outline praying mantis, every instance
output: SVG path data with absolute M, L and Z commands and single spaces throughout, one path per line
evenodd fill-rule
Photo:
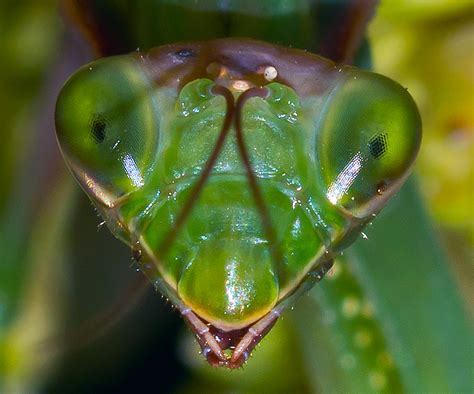
M 333 256 L 345 248 L 400 187 L 408 175 L 421 141 L 421 121 L 413 100 L 401 86 L 379 75 L 343 66 L 307 53 L 250 40 L 224 39 L 215 41 L 167 45 L 142 53 L 102 59 L 84 66 L 68 81 L 59 96 L 56 108 L 56 130 L 63 154 L 74 175 L 100 212 L 114 235 L 132 247 L 142 270 L 180 312 L 191 328 L 211 365 L 238 368 L 248 359 L 251 351 L 289 305 L 323 276 L 332 264 Z
M 239 73 L 240 69 L 238 67 L 226 67 L 218 64 L 210 67 L 211 72 L 208 75 L 206 66 L 206 74 L 204 79 L 201 74 L 199 77 L 189 81 L 184 81 L 179 90 L 176 89 L 167 97 L 164 93 L 164 100 L 170 100 L 170 97 L 175 98 L 174 104 L 177 104 L 176 96 L 180 96 L 183 101 L 178 102 L 182 104 L 181 113 L 182 126 L 192 119 L 198 119 L 201 115 L 203 117 L 211 112 L 216 120 L 212 126 L 209 122 L 209 130 L 206 127 L 204 132 L 208 132 L 207 152 L 206 149 L 206 143 L 203 143 L 200 148 L 205 153 L 201 155 L 199 163 L 195 167 L 189 166 L 196 171 L 187 178 L 188 184 L 185 184 L 186 176 L 181 185 L 179 185 L 183 193 L 180 195 L 176 193 L 176 207 L 173 220 L 180 215 L 181 208 L 185 207 L 187 201 L 192 201 L 193 203 L 189 204 L 190 208 L 189 216 L 183 220 L 184 225 L 181 228 L 179 225 L 175 235 L 170 238 L 175 237 L 175 241 L 169 243 L 175 245 L 175 249 L 179 243 L 186 244 L 186 240 L 183 238 L 186 231 L 186 226 L 191 226 L 194 214 L 194 222 L 199 221 L 199 217 L 196 218 L 196 214 L 206 212 L 204 205 L 205 202 L 209 203 L 209 200 L 205 201 L 206 191 L 210 191 L 213 185 L 212 177 L 219 174 L 214 173 L 220 169 L 214 166 L 207 177 L 200 178 L 202 171 L 210 156 L 209 154 L 216 147 L 216 140 L 222 134 L 225 119 L 231 124 L 227 132 L 225 141 L 228 145 L 225 144 L 221 155 L 226 152 L 225 149 L 233 145 L 234 163 L 236 168 L 240 171 L 237 178 L 240 177 L 241 188 L 230 188 L 233 191 L 235 196 L 243 195 L 238 193 L 243 193 L 245 190 L 247 194 L 241 201 L 236 201 L 235 204 L 242 203 L 248 211 L 252 211 L 254 217 L 252 222 L 257 233 L 253 240 L 260 238 L 262 250 L 265 247 L 270 256 L 265 256 L 265 253 L 262 252 L 265 258 L 263 260 L 266 261 L 266 267 L 270 267 L 268 271 L 272 271 L 273 277 L 280 276 L 275 274 L 274 266 L 278 266 L 278 253 L 273 256 L 269 251 L 278 249 L 278 241 L 281 234 L 284 231 L 283 226 L 279 226 L 279 219 L 284 220 L 284 216 L 271 209 L 271 205 L 267 202 L 273 200 L 268 198 L 272 194 L 266 190 L 266 187 L 261 185 L 267 178 L 264 177 L 263 180 L 259 177 L 262 174 L 258 170 L 262 169 L 254 166 L 255 160 L 263 152 L 252 152 L 253 142 L 255 141 L 251 139 L 256 137 L 253 136 L 252 131 L 255 128 L 249 127 L 252 126 L 252 121 L 256 123 L 249 114 L 253 110 L 264 110 L 277 118 L 269 124 L 274 124 L 265 126 L 266 130 L 274 130 L 275 132 L 282 123 L 288 123 L 289 127 L 294 129 L 298 128 L 288 120 L 292 118 L 291 111 L 289 113 L 281 105 L 276 105 L 272 99 L 276 93 L 285 93 L 293 104 L 301 106 L 294 112 L 298 114 L 297 119 L 299 122 L 307 116 L 307 112 L 304 111 L 311 106 L 308 103 L 307 98 L 299 95 L 301 89 L 297 89 L 287 81 L 281 81 L 285 72 L 280 68 L 278 61 L 275 62 L 264 62 L 257 68 L 254 76 L 251 72 L 250 84 L 246 79 L 239 76 L 236 78 L 229 71 Z M 141 187 L 147 187 L 149 192 L 153 186 L 157 186 L 158 174 L 152 183 L 147 183 L 150 178 L 143 177 L 142 170 L 147 166 L 143 162 L 136 161 L 134 166 L 131 159 L 136 160 L 132 154 L 128 160 L 126 155 L 127 151 L 121 151 L 120 143 L 115 150 L 118 152 L 118 157 L 120 157 L 121 167 L 115 167 L 118 170 L 115 174 L 111 174 L 112 182 L 109 182 L 106 179 L 108 176 L 103 170 L 98 170 L 95 173 L 92 167 L 89 167 L 75 157 L 75 153 L 79 151 L 76 146 L 76 150 L 68 151 L 67 138 L 69 138 L 63 130 L 64 135 L 58 138 L 63 138 L 61 145 L 68 164 L 72 167 L 75 175 L 86 190 L 90 191 L 90 185 L 95 185 L 93 189 L 92 200 L 96 203 L 99 210 L 107 219 L 115 234 L 132 246 L 134 255 L 142 271 L 144 271 L 153 283 L 163 289 L 163 291 L 170 300 L 173 300 L 173 291 L 169 291 L 167 287 L 169 282 L 165 282 L 162 278 L 164 276 L 158 271 L 160 267 L 158 261 L 167 259 L 160 255 L 160 248 L 158 247 L 154 251 L 153 248 L 145 249 L 142 243 L 130 242 L 130 228 L 115 228 L 113 225 L 115 218 L 106 215 L 121 215 L 126 218 L 126 227 L 129 226 L 133 221 L 137 226 L 139 221 L 152 223 L 160 215 L 152 216 L 159 212 L 148 212 L 148 216 L 144 215 L 141 216 L 139 212 L 142 205 L 149 196 L 145 196 L 145 189 L 139 190 Z M 407 237 L 403 238 L 403 230 L 400 231 L 400 226 L 397 227 L 397 222 L 395 221 L 395 226 L 388 224 L 384 217 L 378 218 L 374 222 L 374 235 L 371 234 L 372 227 L 367 230 L 370 240 L 361 247 L 356 245 L 358 249 L 350 249 L 353 251 L 355 250 L 356 257 L 369 256 L 367 259 L 362 258 L 358 260 L 357 258 L 347 263 L 353 265 L 365 267 L 364 274 L 361 280 L 359 276 L 360 282 L 365 290 L 369 289 L 369 294 L 377 295 L 373 298 L 377 304 L 378 301 L 384 307 L 388 305 L 390 310 L 390 301 L 393 300 L 395 307 L 403 305 L 400 312 L 403 313 L 412 309 L 409 302 L 406 301 L 410 298 L 410 292 L 405 285 L 410 277 L 410 269 L 413 277 L 423 278 L 423 272 L 427 271 L 417 267 L 425 267 L 422 265 L 412 264 L 409 266 L 409 271 L 403 264 L 403 259 L 396 260 L 403 252 L 416 250 L 413 248 L 413 244 L 408 243 L 413 240 L 413 236 L 406 233 Z M 288 286 L 285 289 L 287 291 L 288 297 L 284 299 L 284 295 L 279 304 L 272 305 L 272 302 L 266 304 L 271 305 L 271 311 L 279 306 L 287 306 L 282 304 L 291 297 L 296 298 L 298 295 L 295 292 L 304 292 L 306 288 L 311 286 L 311 280 L 318 281 L 329 267 L 331 258 L 345 248 L 344 242 L 348 244 L 352 241 L 349 237 L 345 238 L 345 235 L 350 235 L 355 238 L 359 237 L 364 223 L 364 214 L 367 214 L 367 221 L 372 221 L 371 211 L 364 209 L 371 205 L 363 204 L 359 205 L 351 205 L 351 201 L 345 201 L 343 197 L 352 197 L 349 193 L 346 194 L 337 192 L 337 188 L 332 188 L 329 194 L 330 185 L 339 178 L 337 175 L 344 173 L 345 166 L 336 171 L 336 167 L 333 167 L 332 170 L 335 170 L 331 173 L 331 167 L 326 167 L 327 172 L 322 173 L 317 168 L 312 181 L 308 181 L 311 170 L 309 171 L 309 165 L 304 178 L 304 182 L 300 182 L 305 185 L 304 189 L 306 194 L 308 182 L 314 182 L 312 187 L 315 190 L 320 204 L 325 205 L 321 211 L 328 215 L 332 214 L 334 221 L 323 218 L 320 223 L 322 224 L 326 221 L 335 224 L 332 236 L 340 235 L 340 239 L 331 239 L 328 235 L 325 246 L 330 245 L 331 247 L 327 256 L 320 260 L 319 263 L 314 266 L 308 264 L 303 268 L 311 268 L 306 274 L 314 273 L 310 281 L 306 282 L 299 286 L 298 280 L 294 280 L 294 287 Z M 122 47 L 117 47 L 116 42 L 104 40 L 99 52 L 101 56 L 129 52 L 136 47 L 145 48 L 137 53 L 123 56 L 121 60 L 119 58 L 106 58 L 88 66 L 93 67 L 92 71 L 85 68 L 85 72 L 77 75 L 77 80 L 84 83 L 84 86 L 87 86 L 88 80 L 85 75 L 94 73 L 94 71 L 97 71 L 96 75 L 99 75 L 102 67 L 102 72 L 109 67 L 109 72 L 104 72 L 104 75 L 112 75 L 114 73 L 111 71 L 117 67 L 121 71 L 128 70 L 129 76 L 139 84 L 131 87 L 137 87 L 140 83 L 145 83 L 142 86 L 138 96 L 133 96 L 131 100 L 141 103 L 145 102 L 151 92 L 157 89 L 147 87 L 149 75 L 146 78 L 143 77 L 141 82 L 134 79 L 132 75 L 136 76 L 142 73 L 143 76 L 143 68 L 141 69 L 131 65 L 136 59 L 140 65 L 140 56 L 145 58 L 154 51 L 150 52 L 148 48 L 161 44 L 170 44 L 171 47 L 168 47 L 169 52 L 163 47 L 160 48 L 170 55 L 175 55 L 180 51 L 184 65 L 187 61 L 191 61 L 194 58 L 185 57 L 191 53 L 188 50 L 190 46 L 198 45 L 196 42 L 189 42 L 185 47 L 176 47 L 176 51 L 173 52 L 170 48 L 177 44 L 170 44 L 177 41 L 188 41 L 191 37 L 175 37 L 160 38 L 158 34 L 145 34 L 148 31 L 146 23 L 140 23 L 139 33 L 136 36 L 125 35 L 130 41 L 125 51 Z M 237 367 L 243 363 L 260 336 L 264 333 L 266 328 L 270 328 L 270 325 L 274 322 L 268 320 L 264 321 L 267 325 L 254 327 L 252 331 L 247 330 L 247 332 L 242 331 L 248 327 L 237 328 L 233 338 L 226 333 L 233 332 L 227 329 L 235 327 L 235 322 L 231 322 L 229 327 L 215 327 L 221 323 L 223 319 L 217 319 L 214 323 L 217 324 L 208 330 L 197 322 L 194 317 L 200 317 L 190 308 L 191 311 L 195 316 L 192 316 L 185 305 L 180 305 L 179 302 L 176 302 L 177 309 L 184 313 L 184 316 L 195 333 L 197 333 L 199 342 L 203 351 L 212 364 L 234 368 Z M 397 347 L 393 346 L 393 342 L 389 341 L 389 346 L 392 350 L 395 349 L 394 362 L 401 375 L 404 387 L 416 388 L 425 387 L 455 387 L 447 385 L 439 384 L 433 376 L 430 379 L 419 379 L 427 385 L 419 384 L 420 382 L 412 376 L 409 376 L 409 372 L 413 371 L 413 364 L 405 363 L 400 361 L 400 356 L 397 356 Z M 87 117 L 87 130 L 91 131 L 88 135 L 93 138 L 90 142 L 93 142 L 99 146 L 101 145 L 98 143 L 102 138 L 103 142 L 110 137 L 111 130 L 110 120 L 103 115 L 96 117 Z M 327 295 L 331 294 L 330 287 L 333 283 L 339 283 L 341 278 L 347 278 L 347 272 L 340 274 L 341 267 L 333 272 L 333 277 L 327 278 L 320 283 L 315 290 L 318 292 L 311 292 L 309 296 L 300 301 L 314 300 L 322 294 L 319 287 L 323 288 Z M 250 159 L 251 171 L 246 172 L 242 153 L 239 150 L 236 142 L 236 123 L 239 118 L 242 124 L 241 132 L 244 138 L 244 146 Z M 388 183 L 387 185 L 376 183 L 376 186 L 381 186 L 380 191 L 382 192 L 380 195 L 377 193 L 376 198 L 378 202 L 369 208 L 375 209 L 374 213 L 386 203 L 380 199 L 390 196 L 400 185 Z M 293 45 L 300 48 L 307 48 L 314 52 L 318 52 L 300 36 L 292 36 L 286 43 L 282 38 L 275 38 L 275 41 L 283 42 L 286 46 Z M 382 151 L 385 145 L 384 140 L 387 138 L 382 136 L 373 140 L 371 138 L 365 143 L 369 153 L 372 150 L 374 152 Z M 264 203 L 263 205 L 268 212 L 267 214 L 262 214 L 263 211 L 258 208 L 256 194 L 250 186 L 250 178 L 255 178 L 255 183 L 258 185 L 257 193 L 260 193 L 261 199 Z M 341 79 L 348 79 L 348 75 L 358 70 L 352 69 L 338 63 L 334 71 L 340 74 Z M 318 340 L 314 341 L 314 346 L 308 347 L 308 352 L 318 354 L 319 349 L 325 350 L 330 342 Z M 278 200 L 282 203 L 282 206 L 289 206 L 288 212 L 301 209 L 301 205 L 297 202 L 295 209 L 288 202 L 296 201 L 291 199 L 294 197 L 283 194 L 283 197 Z M 239 99 L 245 92 L 250 91 L 256 93 L 256 90 L 250 90 L 255 88 L 264 88 L 270 91 L 260 90 L 260 93 L 263 97 L 250 97 L 244 100 L 240 99 L 241 109 L 238 110 Z M 309 322 L 300 331 L 301 336 L 312 335 L 311 324 L 311 316 L 306 311 L 305 321 Z M 219 86 L 223 86 L 232 93 L 234 105 L 226 104 L 231 101 L 229 93 L 219 94 L 219 90 L 215 91 L 218 88 L 214 87 L 216 79 L 224 84 Z M 406 197 L 410 195 L 402 191 L 401 196 L 404 208 L 408 206 L 417 207 L 416 198 L 412 199 Z M 349 215 L 349 218 L 344 216 L 338 224 L 337 211 L 347 212 L 355 212 L 358 208 L 365 205 L 358 213 L 361 217 L 353 217 Z M 355 310 L 353 298 L 341 298 L 344 312 Z M 188 155 L 182 152 L 168 152 L 171 155 L 167 157 L 168 164 L 173 162 L 170 156 L 179 156 L 191 162 L 196 156 Z M 247 346 L 242 348 L 244 350 L 233 358 L 235 350 L 239 343 L 249 331 L 251 335 L 246 337 L 250 341 L 247 341 Z M 389 243 L 387 237 L 378 237 L 375 230 L 380 223 L 387 227 L 385 231 L 391 234 Z M 263 39 L 271 42 L 272 38 L 260 34 L 255 34 L 246 32 L 251 30 L 247 30 L 239 35 Z M 423 342 L 423 336 L 418 335 L 414 343 L 405 330 L 405 337 L 408 339 L 407 343 L 411 344 L 408 349 L 417 348 L 412 346 L 414 344 Z M 107 39 L 107 20 L 104 14 L 98 26 L 103 29 L 102 31 Z M 198 102 L 196 113 L 191 112 L 189 115 L 184 116 L 186 105 L 192 105 Z M 225 257 L 218 247 L 213 250 L 206 251 L 207 254 L 213 257 Z M 196 198 L 192 197 L 197 185 L 196 183 L 199 179 L 203 179 L 202 190 Z M 189 16 L 180 12 L 182 19 L 188 22 L 182 22 L 187 25 L 191 32 L 194 26 L 189 22 L 193 20 Z M 212 346 L 208 342 L 212 342 L 211 334 L 217 342 L 226 343 L 229 348 L 220 348 L 220 346 Z M 160 24 L 156 24 L 157 27 L 172 21 L 174 23 L 179 21 L 162 14 L 165 17 L 160 21 Z M 269 47 L 269 44 L 260 43 L 258 46 L 256 42 L 253 42 L 260 49 L 259 54 L 264 54 Z M 417 315 L 422 319 L 424 314 L 419 312 L 410 316 L 410 323 L 417 327 L 415 323 Z M 368 73 L 358 71 L 362 74 L 352 75 L 358 77 L 363 74 L 368 78 L 380 78 L 381 82 L 386 79 Z M 325 304 L 331 304 L 332 301 L 335 304 L 332 310 L 337 311 L 339 307 L 339 299 L 335 297 Z M 343 86 L 341 80 L 328 78 L 329 85 Z M 317 62 L 328 65 L 329 69 L 335 66 L 335 63 L 318 58 Z M 131 210 L 129 212 L 120 212 L 122 202 L 127 202 Z M 357 169 L 358 160 L 355 154 L 346 161 L 346 164 L 352 162 Z M 380 269 L 378 265 L 373 264 L 373 260 L 370 260 L 370 253 L 379 257 Z M 394 264 L 391 263 L 395 260 L 397 264 L 400 263 L 400 271 L 393 275 Z M 189 33 L 192 38 L 197 40 L 210 38 L 210 37 L 201 37 L 199 34 Z M 170 111 L 165 114 L 169 116 L 176 114 L 176 107 L 169 105 Z M 441 363 L 449 359 L 446 357 L 437 357 L 436 360 L 430 360 L 430 364 L 438 361 Z M 422 237 L 417 238 L 417 242 L 426 249 L 426 245 L 429 245 L 429 242 L 424 242 Z M 422 286 L 416 291 L 419 300 L 423 299 L 423 287 Z M 316 62 L 316 59 L 313 56 L 306 53 L 304 57 L 302 52 L 295 51 L 295 54 L 300 54 L 304 59 L 307 56 Z M 112 95 L 109 101 L 111 104 L 120 100 L 120 96 Z M 301 239 L 308 240 L 313 239 L 314 243 L 322 239 L 319 234 L 313 238 L 310 237 Z M 173 226 L 168 226 L 162 229 L 165 233 L 161 233 L 156 236 L 166 237 L 166 229 L 173 229 Z M 87 172 L 89 176 L 92 174 L 92 181 L 87 184 L 87 181 L 83 175 Z M 350 358 L 341 360 L 344 367 L 350 365 Z M 97 89 L 93 96 L 99 97 L 99 93 L 104 93 L 105 89 Z M 120 86 L 128 78 L 118 77 L 117 81 Z M 427 258 L 430 262 L 427 266 L 432 267 L 433 261 L 437 260 L 432 255 L 431 258 Z M 393 297 L 390 292 L 393 289 L 404 289 L 396 292 L 397 297 Z M 315 140 L 303 148 L 308 149 L 315 146 Z M 172 8 L 170 4 L 175 4 L 176 2 L 162 2 L 165 4 L 163 7 L 166 8 L 169 4 L 169 8 Z M 106 155 L 104 155 L 97 159 L 97 164 L 100 160 L 108 161 Z M 99 200 L 104 197 L 111 207 L 105 205 Z M 443 292 L 444 301 L 449 299 L 449 292 Z M 241 44 L 251 46 L 252 42 L 244 40 Z M 310 368 L 312 359 L 310 355 L 306 362 Z M 407 172 L 400 171 L 400 179 L 403 179 Z M 417 358 L 420 354 L 430 354 L 430 351 L 417 352 Z M 363 261 L 372 262 L 368 270 Z M 415 217 L 423 219 L 416 221 L 422 224 L 424 220 L 423 215 Z M 332 162 L 333 158 L 326 156 L 327 164 Z M 116 206 L 113 205 L 116 198 L 122 199 Z M 272 241 L 272 236 L 268 234 L 275 231 L 275 241 Z M 105 186 L 98 187 L 99 183 L 106 180 Z M 139 198 L 141 192 L 143 200 L 140 202 L 133 198 Z M 359 251 L 369 249 L 371 252 L 365 254 Z M 192 274 L 194 275 L 193 278 L 197 278 L 200 270 Z M 130 13 L 130 20 L 133 20 L 133 16 L 139 13 Z M 292 51 L 288 49 L 279 49 L 284 53 Z M 406 160 L 407 167 L 410 167 L 411 159 Z M 107 83 L 103 82 L 97 86 L 106 87 Z M 152 156 L 153 148 L 145 153 Z M 315 250 L 315 245 L 308 244 L 308 249 L 313 248 Z M 431 346 L 426 343 L 423 345 L 425 350 Z M 272 3 L 273 8 L 278 8 L 277 2 Z M 234 248 L 227 248 L 227 251 L 235 251 L 238 249 Z M 454 344 L 453 336 L 450 336 L 450 344 Z M 200 17 L 206 17 L 208 8 Z M 201 239 L 197 241 L 203 243 L 210 240 Z M 328 97 L 321 95 L 320 100 L 328 99 Z M 361 99 L 371 99 L 362 94 Z M 126 116 L 124 111 L 120 111 L 120 116 Z M 183 144 L 184 147 L 189 146 L 189 151 L 191 151 L 191 147 L 189 144 Z M 281 47 L 270 45 L 273 50 Z M 294 144 L 300 146 L 300 151 L 305 150 L 301 148 L 302 143 Z M 278 144 L 272 144 L 272 148 L 278 148 Z M 178 168 L 173 175 L 179 174 L 180 169 Z M 361 200 L 367 202 L 369 200 L 364 196 Z M 387 244 L 390 245 L 390 253 L 387 252 Z M 331 383 L 333 385 L 339 380 L 333 379 Z M 418 262 L 422 261 L 417 254 L 416 260 Z M 199 305 L 197 305 L 199 310 L 203 314 L 204 307 L 199 309 Z M 346 178 L 341 176 L 339 184 L 344 183 L 341 180 Z M 393 315 L 395 320 L 390 321 L 393 324 L 393 321 L 396 322 L 397 315 Z M 153 144 L 142 144 L 147 147 L 151 147 Z M 292 144 L 286 144 L 285 147 L 287 150 Z M 380 383 L 381 379 L 372 379 L 374 381 Z M 332 47 L 334 49 L 340 48 L 337 44 Z M 436 254 L 436 248 L 429 249 Z M 390 283 L 396 283 L 398 279 L 398 287 Z M 201 290 L 207 290 L 205 286 L 201 286 Z M 407 348 L 399 348 L 405 350 L 404 354 L 407 354 Z M 147 176 L 154 171 L 145 172 Z M 433 330 L 436 330 L 435 324 L 431 326 Z M 434 347 L 436 347 L 436 341 L 432 341 Z M 289 24 L 282 30 L 289 29 Z M 444 375 L 438 374 L 436 376 L 441 378 Z M 131 146 L 135 146 L 133 141 L 130 142 Z M 348 170 L 345 173 L 346 175 L 352 172 Z M 168 191 L 177 190 L 171 187 Z M 132 88 L 130 92 L 138 92 Z M 142 122 L 145 122 L 145 117 L 142 117 Z M 324 173 L 328 178 L 322 178 Z M 229 184 L 235 180 L 229 179 Z M 265 225 L 267 219 L 270 225 Z M 390 337 L 385 330 L 383 333 Z M 117 5 L 117 9 L 120 9 L 121 5 Z M 143 130 L 150 130 L 144 126 Z M 185 252 L 179 251 L 175 255 Z M 318 371 L 319 368 L 314 368 L 314 371 Z M 199 44 L 205 46 L 206 42 Z M 262 173 L 268 175 L 269 171 Z M 290 305 L 294 300 L 292 299 L 289 302 Z M 383 294 L 386 289 L 388 294 Z M 64 93 L 65 98 L 67 96 L 67 92 Z M 90 159 L 85 157 L 82 159 L 87 160 Z M 332 281 L 332 278 L 340 278 Z M 313 154 L 315 161 L 316 153 Z M 214 2 L 224 4 L 225 2 Z M 344 140 L 338 142 L 349 142 Z M 331 151 L 329 149 L 323 154 Z M 440 273 L 439 267 L 435 265 Z M 264 308 L 259 311 L 263 313 Z M 156 110 L 151 109 L 150 113 Z M 196 132 L 199 130 L 196 125 Z M 247 368 L 250 368 L 251 361 Z M 253 14 L 249 16 L 251 20 Z M 233 81 L 238 81 L 237 85 Z M 161 253 L 165 254 L 161 248 Z M 168 252 L 173 253 L 173 249 Z M 394 301 L 399 298 L 399 302 Z M 170 175 L 167 180 L 172 178 Z M 179 31 L 179 25 L 176 30 Z M 304 165 L 298 168 L 304 168 Z M 142 176 L 142 182 L 139 177 Z M 346 256 L 350 254 L 347 251 Z M 415 259 L 406 261 L 415 261 Z M 357 334 L 357 331 L 354 331 L 354 334 Z M 453 363 L 444 363 L 453 365 Z M 354 384 L 354 381 L 351 381 L 351 384 Z M 113 31 L 111 28 L 108 32 Z M 275 194 L 280 196 L 276 191 Z M 227 202 L 231 201 L 230 197 Z M 320 230 L 323 235 L 324 231 Z M 363 313 L 364 309 L 360 308 Z M 381 319 L 385 322 L 388 320 Z M 275 36 L 279 35 L 275 32 Z M 80 119 L 79 115 L 76 119 Z M 328 197 L 328 193 L 332 201 Z M 318 209 L 314 209 L 315 213 Z M 147 7 L 143 6 L 144 10 Z M 156 21 L 153 22 L 153 27 Z M 210 102 L 214 105 L 209 105 Z M 215 112 L 212 112 L 213 107 Z M 317 117 L 317 114 L 312 114 Z M 378 137 L 374 134 L 373 137 Z M 372 156 L 372 159 L 377 160 Z M 128 168 L 128 173 L 125 168 Z M 213 316 L 208 316 L 209 319 Z M 237 321 L 242 321 L 237 318 Z M 195 85 L 192 84 L 194 80 Z M 352 158 L 355 157 L 354 162 Z M 102 179 L 95 179 L 97 177 Z M 415 225 L 413 225 L 413 232 Z M 386 273 L 391 272 L 390 275 Z M 390 276 L 391 281 L 388 280 Z M 160 91 L 158 94 L 163 93 Z M 142 186 L 139 185 L 143 182 Z M 379 249 L 385 247 L 385 249 Z M 402 275 L 408 273 L 408 275 Z M 456 305 L 452 303 L 450 305 Z M 417 326 L 423 326 L 423 324 Z M 374 375 L 377 378 L 378 375 Z M 427 382 L 429 381 L 431 386 Z

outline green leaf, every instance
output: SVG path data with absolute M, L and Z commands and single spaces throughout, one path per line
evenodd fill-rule
M 330 276 L 311 292 L 304 308 L 298 308 L 295 321 L 300 331 L 301 347 L 306 350 L 306 362 L 313 378 L 313 387 L 327 391 L 349 391 L 372 392 L 384 388 L 390 392 L 472 392 L 470 368 L 474 355 L 472 351 L 472 325 L 468 317 L 465 304 L 418 192 L 413 178 L 405 186 L 389 207 L 365 231 L 367 239 L 361 239 L 349 249 L 339 263 L 335 279 Z M 369 342 L 361 332 L 373 338 Z

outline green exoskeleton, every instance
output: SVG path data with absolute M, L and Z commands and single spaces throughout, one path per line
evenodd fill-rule
M 193 331 L 210 364 L 232 368 L 239 367 L 287 306 L 320 279 L 330 267 L 332 258 L 352 242 L 399 188 L 407 177 L 420 145 L 421 125 L 416 105 L 403 87 L 383 76 L 334 63 L 306 52 L 249 40 L 223 39 L 213 41 L 167 45 L 147 52 L 101 59 L 84 66 L 69 79 L 59 96 L 56 109 L 56 129 L 62 152 L 74 175 L 102 215 L 111 231 L 131 247 L 141 269 L 161 292 L 176 306 Z

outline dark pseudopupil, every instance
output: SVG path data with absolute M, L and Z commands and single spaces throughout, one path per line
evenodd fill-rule
M 106 131 L 106 120 L 101 117 L 95 117 L 92 121 L 90 130 L 92 138 L 98 143 L 102 143 L 104 141 L 106 134 L 105 129 Z
M 373 158 L 377 159 L 383 156 L 386 152 L 388 147 L 388 143 L 387 134 L 383 133 L 379 134 L 378 134 L 371 139 L 368 143 L 370 154 L 371 154 Z

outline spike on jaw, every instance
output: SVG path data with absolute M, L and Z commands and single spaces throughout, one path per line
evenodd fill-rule
M 216 367 L 226 367 L 230 369 L 235 369 L 239 368 L 245 363 L 256 346 L 271 329 L 277 321 L 279 314 L 277 311 L 273 310 L 254 324 L 244 328 L 228 331 L 224 331 L 210 324 L 205 322 L 189 309 L 186 309 L 181 312 L 184 319 L 193 332 L 202 350 L 202 352 L 211 366 Z

